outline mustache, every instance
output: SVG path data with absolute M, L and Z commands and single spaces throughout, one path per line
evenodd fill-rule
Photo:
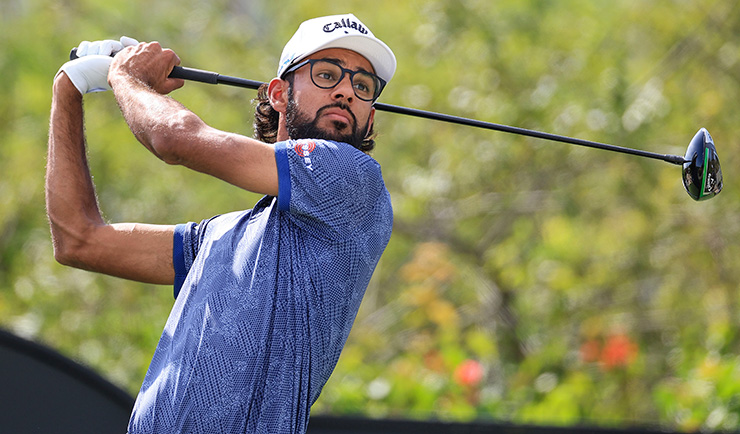
M 318 119 L 324 111 L 334 108 L 338 108 L 348 113 L 352 119 L 353 123 L 353 127 L 357 128 L 357 121 L 356 117 L 348 105 L 342 102 L 334 102 L 336 103 L 329 104 L 322 107 L 317 111 L 315 119 Z

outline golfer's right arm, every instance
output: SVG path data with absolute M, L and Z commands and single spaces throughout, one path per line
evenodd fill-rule
M 173 226 L 146 225 L 129 223 L 121 224 L 107 224 L 103 219 L 97 203 L 95 190 L 87 163 L 83 121 L 82 96 L 63 71 L 54 78 L 48 148 L 46 184 L 46 203 L 56 261 L 66 265 L 138 281 L 161 284 L 171 284 L 175 280 L 172 260 Z

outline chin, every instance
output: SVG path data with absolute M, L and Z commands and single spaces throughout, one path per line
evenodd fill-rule
M 338 128 L 320 128 L 319 130 L 326 139 L 337 141 L 346 141 L 347 138 L 352 136 L 351 132 L 349 128 Z

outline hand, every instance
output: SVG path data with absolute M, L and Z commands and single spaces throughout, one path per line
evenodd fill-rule
M 180 58 L 170 49 L 165 49 L 157 42 L 140 43 L 135 47 L 129 48 L 116 55 L 110 67 L 109 76 L 109 81 L 114 88 L 122 82 L 137 82 L 161 94 L 166 94 L 185 85 L 183 79 L 168 77 L 174 66 L 180 65 Z
M 79 44 L 76 53 L 78 58 L 65 63 L 58 72 L 64 72 L 81 94 L 103 91 L 112 89 L 108 83 L 108 71 L 112 60 L 112 56 L 126 47 L 139 44 L 135 39 L 124 36 L 119 41 L 111 40 L 93 41 L 95 42 L 84 41 Z

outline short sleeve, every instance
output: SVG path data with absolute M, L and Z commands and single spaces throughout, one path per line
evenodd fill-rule
M 193 222 L 176 225 L 174 233 L 173 246 L 173 263 L 175 274 L 173 297 L 176 299 L 180 291 L 199 249 L 201 240 L 200 231 L 205 225 L 205 220 L 201 225 L 197 225 Z
M 311 225 L 314 231 L 320 231 L 325 236 L 334 238 L 348 236 L 358 228 L 376 205 L 385 198 L 386 191 L 379 164 L 369 156 L 348 144 L 321 140 L 290 140 L 276 144 L 276 158 L 279 182 L 278 206 L 281 211 L 287 211 L 304 225 Z

